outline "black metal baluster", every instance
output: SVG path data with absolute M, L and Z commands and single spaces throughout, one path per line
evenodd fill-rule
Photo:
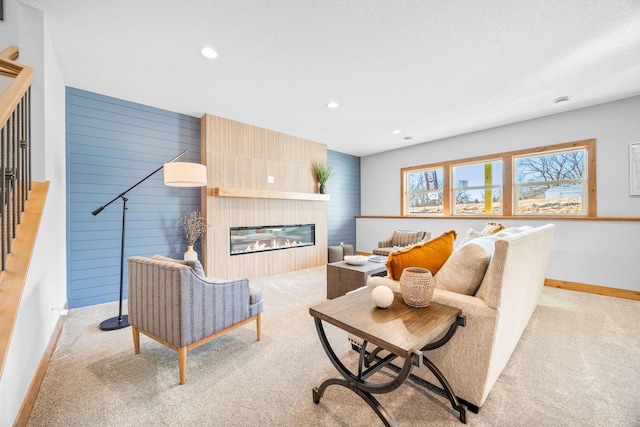
M 18 139 L 17 134 L 17 112 L 15 109 L 12 114 L 12 138 L 10 146 L 9 144 L 10 154 L 9 159 L 10 167 L 8 171 L 9 175 L 10 185 L 9 189 L 11 194 L 10 201 L 11 214 L 12 238 L 16 238 L 17 234 L 17 204 L 15 186 L 15 153 Z
M 6 268 L 7 255 L 11 252 L 12 239 L 17 236 L 17 225 L 21 223 L 21 215 L 26 209 L 26 202 L 29 198 L 29 192 L 32 187 L 31 154 L 31 112 L 30 108 L 31 98 L 31 88 L 29 87 L 8 119 L 0 130 L 0 239 L 1 267 L 4 272 Z
M 24 132 L 23 125 L 24 120 L 23 97 L 19 102 L 16 110 L 18 119 L 17 128 L 17 143 L 15 152 L 16 160 L 14 174 L 16 182 L 15 189 L 16 187 L 16 198 L 17 204 L 16 209 L 18 213 L 17 218 L 17 224 L 21 224 L 22 212 L 24 212 L 24 199 L 22 169 L 22 145 Z
M 26 141 L 27 141 L 28 175 L 28 190 L 32 190 L 32 184 L 31 161 L 31 123 L 31 90 L 30 85 L 26 93 L 27 107 L 27 136 Z M 28 193 L 27 195 L 27 201 L 28 199 Z

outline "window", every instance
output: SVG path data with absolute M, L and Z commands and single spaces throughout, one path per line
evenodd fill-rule
M 575 150 L 570 150 L 550 154 L 521 156 L 514 158 L 515 192 L 515 214 L 576 214 L 580 215 L 584 214 L 585 191 L 587 187 L 586 176 L 586 148 Z
M 406 168 L 401 169 L 402 197 L 401 215 L 478 216 L 541 216 L 545 215 L 564 216 L 572 215 L 594 217 L 596 213 L 595 139 L 586 140 L 472 158 Z
M 407 185 L 408 189 L 408 210 L 410 214 L 426 214 L 443 213 L 443 168 L 435 168 L 433 169 L 424 169 L 411 173 L 406 174 Z
M 454 214 L 485 214 L 502 215 L 502 160 L 491 161 L 480 162 L 455 166 L 452 166 L 453 180 L 453 210 Z

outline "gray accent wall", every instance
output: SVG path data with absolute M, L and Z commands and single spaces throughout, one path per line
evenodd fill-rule
M 123 206 L 122 198 L 117 199 L 95 217 L 91 212 L 106 204 L 184 150 L 189 151 L 177 161 L 188 161 L 200 163 L 200 119 L 73 88 L 67 88 L 66 96 L 67 228 L 67 294 L 70 308 L 79 307 L 118 300 L 120 279 L 120 258 Z M 126 258 L 135 255 L 146 256 L 156 254 L 180 258 L 186 249 L 185 237 L 179 219 L 191 211 L 200 209 L 200 189 L 164 186 L 162 169 L 148 179 L 126 194 L 127 202 L 125 237 L 124 297 L 127 289 Z
M 360 158 L 358 157 L 334 151 L 327 150 L 327 159 L 336 173 L 327 183 L 327 190 L 330 197 L 327 214 L 328 226 L 328 245 L 333 246 L 342 243 L 356 245 L 356 216 L 360 215 Z

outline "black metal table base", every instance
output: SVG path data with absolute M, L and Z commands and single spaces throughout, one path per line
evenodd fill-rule
M 341 376 L 325 380 L 321 385 L 313 389 L 313 400 L 317 405 L 329 385 L 339 385 L 350 389 L 364 400 L 374 411 L 386 426 L 396 426 L 395 421 L 373 395 L 391 392 L 400 386 L 410 376 L 413 366 L 419 366 L 423 363 L 436 377 L 442 386 L 454 410 L 458 412 L 460 421 L 466 424 L 467 420 L 465 405 L 458 400 L 447 380 L 433 363 L 424 354 L 414 354 L 412 358 L 406 359 L 394 378 L 384 383 L 372 383 L 365 380 L 384 367 L 389 365 L 398 355 L 390 354 L 383 358 L 376 357 L 382 349 L 378 347 L 368 354 L 366 350 L 368 343 L 366 339 L 358 350 L 360 354 L 357 374 L 350 371 L 339 359 L 331 347 L 324 330 L 321 319 L 315 318 L 315 324 L 322 345 L 328 357 Z M 455 322 L 444 337 L 439 340 L 424 347 L 421 351 L 435 349 L 445 344 L 453 335 L 458 326 L 465 326 L 465 319 L 462 315 Z

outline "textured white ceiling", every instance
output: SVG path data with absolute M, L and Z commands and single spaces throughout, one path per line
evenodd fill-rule
M 209 113 L 325 143 L 329 149 L 360 156 L 629 97 L 640 94 L 640 0 L 348 0 L 136 0 L 20 0 L 25 4 L 43 10 L 66 85 L 195 116 Z M 214 60 L 203 59 L 198 50 L 207 44 L 215 48 L 219 56 Z M 553 99 L 565 95 L 573 96 L 569 103 L 554 104 Z M 341 106 L 331 111 L 324 106 L 333 99 Z M 398 136 L 391 133 L 395 129 L 403 130 Z

